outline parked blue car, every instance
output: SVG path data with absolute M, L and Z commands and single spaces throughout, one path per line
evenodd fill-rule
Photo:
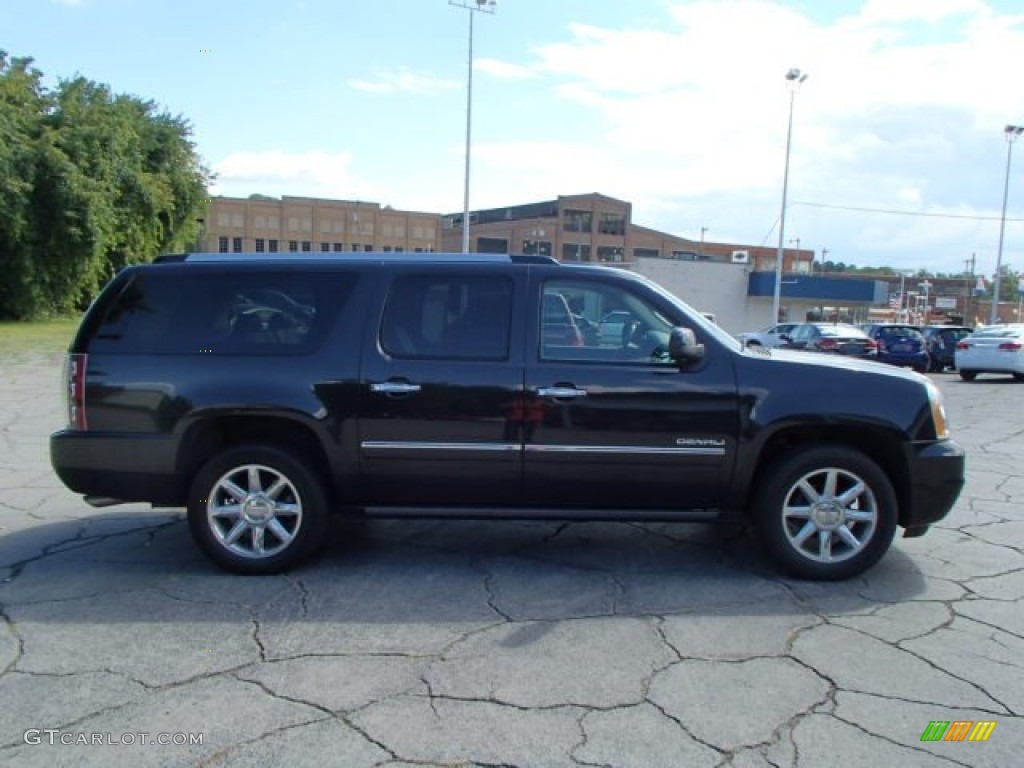
M 925 339 L 919 327 L 913 325 L 898 323 L 863 324 L 861 328 L 877 343 L 877 361 L 904 367 L 909 367 L 920 373 L 925 373 L 929 368 L 930 360 Z

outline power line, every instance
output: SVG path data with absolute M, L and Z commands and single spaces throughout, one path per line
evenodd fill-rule
M 928 212 L 849 206 L 815 203 L 803 201 L 794 201 L 790 205 L 847 211 L 923 217 L 970 220 L 979 221 L 1000 221 L 1000 216 L 985 216 L 961 214 L 932 213 Z M 1022 218 L 1007 218 L 1006 221 L 1013 221 L 1017 222 L 1024 221 Z

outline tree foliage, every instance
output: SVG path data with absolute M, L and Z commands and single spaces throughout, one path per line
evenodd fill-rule
M 209 176 L 196 155 L 188 121 L 161 111 L 155 103 L 133 96 L 113 94 L 108 87 L 80 77 L 60 81 L 55 89 L 46 90 L 30 58 L 9 58 L 0 50 L 0 317 L 22 318 L 65 313 L 84 308 L 116 270 L 125 265 L 151 260 L 162 252 L 182 250 L 195 239 L 205 204 Z

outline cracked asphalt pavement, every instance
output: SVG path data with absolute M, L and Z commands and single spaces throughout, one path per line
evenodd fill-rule
M 864 577 L 836 585 L 783 579 L 749 534 L 695 525 L 385 522 L 335 525 L 325 556 L 288 576 L 238 577 L 217 570 L 196 553 L 181 511 L 131 505 L 94 511 L 62 487 L 48 465 L 48 434 L 62 424 L 58 357 L 37 355 L 6 363 L 0 378 L 0 764 L 16 766 L 460 766 L 732 766 L 1021 766 L 1024 743 L 1024 412 L 1020 407 L 1024 385 L 989 377 L 967 385 L 952 374 L 932 376 L 944 392 L 955 436 L 968 451 L 968 484 L 952 514 L 924 538 L 897 541 L 887 557 Z M 988 742 L 921 742 L 929 721 L 996 721 Z M 158 735 L 201 735 L 202 744 L 153 744 Z

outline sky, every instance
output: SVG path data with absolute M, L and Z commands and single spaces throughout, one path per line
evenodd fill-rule
M 792 120 L 785 242 L 849 264 L 962 273 L 974 255 L 978 274 L 995 270 L 1009 146 L 1003 134 L 1006 124 L 1024 125 L 1024 1 L 1001 0 L 499 0 L 489 14 L 434 0 L 0 0 L 0 51 L 33 58 L 49 85 L 78 74 L 150 100 L 190 121 L 198 153 L 216 176 L 213 194 L 314 196 L 377 202 L 400 209 L 449 213 L 463 210 L 469 26 L 473 16 L 473 76 L 470 208 L 504 207 L 594 191 L 633 203 L 633 223 L 700 240 L 755 245 L 778 245 L 789 112 Z M 1024 140 L 1012 153 L 1002 264 L 1024 272 Z M 797 67 L 808 77 L 794 92 L 784 76 Z

